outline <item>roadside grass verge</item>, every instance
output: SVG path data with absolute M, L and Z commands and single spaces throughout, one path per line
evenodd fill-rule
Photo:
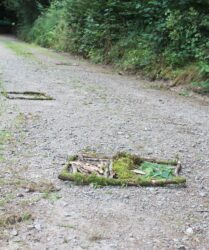
M 33 57 L 33 53 L 30 50 L 28 45 L 26 44 L 15 41 L 16 42 L 10 41 L 4 41 L 5 46 L 10 49 L 18 56 L 22 56 L 27 58 L 31 58 Z
M 4 130 L 0 130 L 0 162 L 4 161 L 5 160 L 4 155 L 4 147 L 7 142 L 11 139 L 11 133 L 8 131 Z

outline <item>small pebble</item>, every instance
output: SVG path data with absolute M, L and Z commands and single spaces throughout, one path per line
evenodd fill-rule
M 186 250 L 186 247 L 183 245 L 180 246 L 176 249 L 181 250 Z
M 187 228 L 186 233 L 188 235 L 192 235 L 194 233 L 193 228 L 189 227 L 191 228 Z
M 18 234 L 17 230 L 13 229 L 11 233 L 12 236 L 18 236 Z
M 207 193 L 205 192 L 201 192 L 198 194 L 202 197 L 207 197 Z
M 16 197 L 20 197 L 20 198 L 25 196 L 21 193 L 16 195 L 18 196 Z
M 34 225 L 29 225 L 27 228 L 30 230 L 34 229 L 35 228 Z
M 34 228 L 39 231 L 41 231 L 41 224 L 39 223 L 34 223 Z

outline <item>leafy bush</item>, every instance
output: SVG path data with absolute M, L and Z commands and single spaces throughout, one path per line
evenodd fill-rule
M 138 69 L 144 68 L 152 64 L 152 63 L 155 59 L 155 54 L 154 56 L 153 52 L 150 47 L 146 44 L 142 42 L 140 44 L 139 42 L 137 47 L 133 49 L 125 50 L 125 53 L 124 53 L 122 65 L 125 70 Z
M 181 66 L 190 61 L 195 59 L 199 50 L 199 46 L 201 43 L 202 35 L 200 31 L 199 26 L 201 15 L 195 9 L 191 7 L 191 8 L 183 13 L 179 10 L 169 11 L 167 12 L 168 16 L 166 20 L 166 25 L 169 32 L 169 44 L 165 50 L 164 55 L 167 61 L 171 65 L 176 66 Z
M 55 45 L 56 37 L 60 35 L 57 30 L 58 25 L 62 22 L 63 11 L 64 9 L 62 4 L 57 1 L 51 5 L 49 9 L 37 18 L 25 39 L 33 41 L 36 43 L 41 45 L 42 46 L 49 47 L 53 46 L 54 43 Z

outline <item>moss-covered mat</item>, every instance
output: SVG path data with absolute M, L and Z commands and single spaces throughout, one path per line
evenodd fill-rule
M 22 100 L 38 100 L 42 101 L 47 100 L 54 100 L 54 98 L 44 93 L 38 92 L 29 91 L 19 92 L 15 91 L 11 91 L 9 92 L 1 92 L 1 94 L 3 94 L 7 99 L 11 99 L 13 100 L 17 99 Z
M 77 184 L 82 185 L 94 184 L 98 186 L 106 186 L 110 185 L 117 186 L 163 186 L 171 184 L 186 184 L 186 179 L 178 174 L 181 169 L 181 165 L 179 161 L 175 160 L 171 161 L 162 161 L 154 159 L 147 159 L 134 155 L 124 153 L 120 153 L 115 156 L 111 158 L 92 155 L 77 155 L 70 158 L 62 171 L 59 176 L 59 179 L 66 181 L 73 181 Z

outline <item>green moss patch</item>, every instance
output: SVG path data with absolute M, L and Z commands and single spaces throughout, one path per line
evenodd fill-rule
M 161 161 L 154 159 L 147 159 L 134 155 L 123 153 L 121 153 L 111 158 L 105 157 L 101 158 L 101 155 L 100 157 L 85 155 L 74 156 L 69 159 L 66 165 L 59 175 L 59 179 L 64 180 L 72 181 L 80 185 L 84 185 L 93 184 L 97 186 L 106 186 L 110 185 L 115 186 L 162 186 L 170 184 L 186 184 L 186 179 L 178 175 L 181 169 L 181 165 L 179 161 Z
M 5 96 L 7 99 L 11 99 L 15 100 L 13 99 L 26 100 L 54 100 L 54 98 L 44 93 L 38 92 L 29 91 L 21 92 L 13 91 L 9 91 L 11 92 L 1 92 L 1 94 Z

